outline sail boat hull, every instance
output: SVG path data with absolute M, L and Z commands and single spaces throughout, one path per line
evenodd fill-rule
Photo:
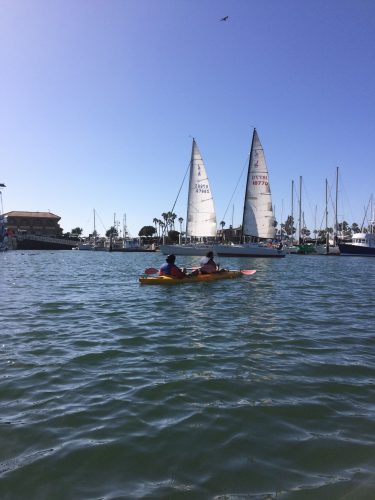
M 209 251 L 213 251 L 213 245 L 195 244 L 190 244 L 192 245 L 186 244 L 177 244 L 175 245 L 161 245 L 160 250 L 164 255 L 173 254 L 177 255 L 194 256 L 205 256 Z
M 261 257 L 280 258 L 285 257 L 285 251 L 277 248 L 264 246 L 259 244 L 250 244 L 230 245 L 214 245 L 213 250 L 218 256 L 229 257 Z

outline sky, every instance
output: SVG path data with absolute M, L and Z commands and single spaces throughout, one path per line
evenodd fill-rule
M 3 210 L 49 211 L 60 216 L 65 233 L 78 226 L 88 235 L 93 229 L 95 209 L 97 230 L 101 235 L 118 219 L 122 226 L 125 216 L 129 234 L 136 236 L 141 228 L 171 209 L 186 220 L 187 184 L 183 185 L 178 200 L 173 206 L 190 160 L 192 137 L 196 139 L 207 169 L 219 222 L 237 225 L 242 221 L 245 173 L 254 126 L 257 130 L 265 152 L 276 219 L 284 221 L 291 212 L 292 184 L 295 217 L 298 203 L 299 181 L 302 176 L 302 209 L 309 229 L 324 227 L 325 185 L 327 178 L 330 192 L 328 211 L 333 224 L 336 170 L 339 166 L 338 219 L 361 224 L 375 185 L 375 0 L 0 0 L 0 182 L 7 185 L 2 190 Z

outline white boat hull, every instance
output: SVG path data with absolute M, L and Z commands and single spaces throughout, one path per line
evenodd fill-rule
M 238 245 L 214 245 L 213 250 L 218 256 L 233 257 L 271 257 L 276 258 L 285 257 L 285 251 L 277 249 L 278 248 L 269 247 L 257 244 L 240 244 Z
M 160 250 L 163 254 L 167 255 L 172 254 L 178 255 L 197 256 L 206 256 L 207 252 L 213 251 L 213 245 L 188 245 L 180 244 L 182 245 L 175 244 L 177 245 L 161 245 Z
M 360 256 L 375 257 L 375 247 L 369 247 L 357 245 L 349 243 L 345 243 L 347 244 L 339 244 L 340 252 L 341 256 Z

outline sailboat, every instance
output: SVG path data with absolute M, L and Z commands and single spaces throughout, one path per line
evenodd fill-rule
M 96 227 L 96 211 L 97 210 L 93 209 L 93 234 L 92 238 L 85 238 L 84 241 L 79 244 L 77 248 L 79 250 L 99 251 L 103 251 L 106 250 L 103 239 L 98 241 Z
M 204 255 L 213 248 L 210 239 L 216 238 L 217 230 L 216 215 L 212 193 L 203 159 L 195 139 L 193 139 L 192 147 L 191 160 L 189 166 L 190 171 L 189 180 L 186 226 L 186 241 L 190 241 L 189 243 L 169 245 L 164 244 L 159 247 L 163 254 L 189 255 L 198 256 Z
M 329 238 L 328 227 L 328 182 L 327 178 L 326 181 L 325 200 L 326 198 L 325 207 L 325 211 L 326 233 L 326 240 L 325 245 L 316 245 L 316 252 L 320 255 L 325 255 L 329 256 L 334 255 L 340 255 L 339 245 L 337 245 L 338 217 L 337 218 L 338 211 L 338 175 L 339 169 L 337 166 L 336 171 L 336 180 L 335 213 L 335 225 L 334 223 L 335 231 L 334 237 L 332 245 Z
M 275 219 L 274 217 L 268 171 L 263 148 L 258 136 L 256 129 L 254 127 L 249 161 L 243 214 L 241 244 L 227 244 L 214 245 L 214 252 L 221 256 L 267 257 L 285 257 L 285 252 L 280 248 L 275 248 L 271 243 L 276 235 Z M 269 244 L 260 242 L 270 240 Z

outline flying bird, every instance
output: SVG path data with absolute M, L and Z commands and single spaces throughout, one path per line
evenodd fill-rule
M 226 16 L 222 18 L 221 17 L 220 21 L 227 21 L 229 16 Z

